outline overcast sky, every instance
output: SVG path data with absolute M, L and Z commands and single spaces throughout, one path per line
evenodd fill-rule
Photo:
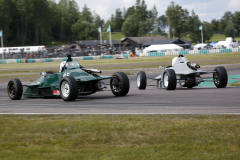
M 223 16 L 226 11 L 230 11 L 233 13 L 236 11 L 240 11 L 240 0 L 174 0 L 175 4 L 176 4 L 180 5 L 183 9 L 187 9 L 191 14 L 191 10 L 194 10 L 195 12 L 199 17 L 201 21 L 206 21 L 210 22 L 213 19 L 219 19 Z M 110 18 L 111 14 L 115 14 L 115 10 L 120 7 L 121 11 L 125 6 L 126 9 L 131 6 L 135 4 L 136 0 L 75 0 L 78 4 L 81 11 L 85 3 L 89 9 L 90 8 L 91 11 L 94 11 L 104 19 L 106 20 Z M 152 9 L 154 4 L 156 5 L 158 13 L 158 16 L 164 15 L 167 8 L 172 0 L 145 0 L 146 5 L 147 3 L 148 9 Z M 60 0 L 56 0 L 57 2 Z

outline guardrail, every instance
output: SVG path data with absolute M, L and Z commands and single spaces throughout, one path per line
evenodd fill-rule
M 149 57 L 156 56 L 167 56 L 178 55 L 183 54 L 181 55 L 198 54 L 208 54 L 223 53 L 240 52 L 240 48 L 234 48 L 230 49 L 221 49 L 203 50 L 191 50 L 177 51 L 159 52 L 154 52 L 144 53 L 140 53 L 139 56 L 151 56 Z M 65 57 L 63 58 L 53 58 L 35 59 L 6 59 L 0 60 L 0 64 L 7 63 L 29 63 L 46 62 L 55 62 L 60 61 L 58 62 L 65 61 L 68 59 Z M 74 57 L 72 57 L 73 59 L 77 61 L 83 60 L 87 60 L 106 59 L 114 59 L 120 56 L 126 57 L 130 57 L 130 55 L 128 54 L 119 54 L 115 55 L 110 55 L 92 56 Z
M 179 54 L 183 55 L 196 54 L 204 54 L 221 53 L 225 53 L 240 52 L 240 48 L 233 48 L 231 49 L 218 49 L 206 50 L 208 49 L 202 50 L 192 50 L 176 51 L 160 52 L 154 52 L 144 53 L 140 53 L 139 56 L 160 56 L 177 55 L 181 55 Z
M 67 57 L 63 57 L 65 58 L 51 58 L 35 59 L 8 59 L 0 60 L 0 64 L 7 63 L 30 63 L 47 62 L 57 62 L 66 61 L 67 59 Z M 77 61 L 84 60 L 88 60 L 105 59 L 114 59 L 120 56 L 126 57 L 130 57 L 130 55 L 128 54 L 119 54 L 115 55 L 108 55 L 94 56 L 90 56 L 76 57 L 72 57 L 74 61 L 75 60 Z

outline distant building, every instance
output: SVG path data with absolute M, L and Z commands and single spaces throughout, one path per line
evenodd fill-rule
M 101 44 L 100 40 L 81 40 L 77 41 L 73 41 L 72 44 L 77 44 L 83 47 L 91 47 L 93 48 L 101 45 Z M 117 49 L 117 50 L 121 47 L 121 43 L 115 40 L 111 40 L 112 46 L 112 47 Z M 102 42 L 102 46 L 104 46 L 108 48 L 110 48 L 110 40 L 103 40 Z
M 171 44 L 175 44 L 179 46 L 184 48 L 185 49 L 190 49 L 192 45 L 192 43 L 186 40 L 182 39 L 168 39 L 167 37 L 161 36 L 157 36 L 153 37 L 129 37 L 125 38 L 122 40 L 122 44 L 123 48 L 125 48 L 131 50 L 135 50 L 135 48 L 143 49 L 144 48 L 153 45 Z
M 190 49 L 192 45 L 192 43 L 186 40 L 182 39 L 166 39 L 168 40 L 163 40 L 149 41 L 144 43 L 143 46 L 144 48 L 152 45 L 157 45 L 170 44 L 174 44 L 179 46 L 183 48 L 184 49 Z
M 128 49 L 133 51 L 137 48 L 141 49 L 143 48 L 143 44 L 146 42 L 151 41 L 164 40 L 168 40 L 168 38 L 163 36 L 155 36 L 153 37 L 128 37 L 124 38 L 121 42 L 122 42 L 122 45 L 123 49 Z

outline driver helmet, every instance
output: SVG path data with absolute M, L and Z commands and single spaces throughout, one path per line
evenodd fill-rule
M 66 64 L 66 61 L 62 61 L 64 62 L 61 62 L 59 72 L 62 72 L 63 71 Z

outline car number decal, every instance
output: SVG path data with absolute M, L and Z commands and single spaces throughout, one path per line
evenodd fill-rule
M 60 94 L 59 90 L 53 90 L 53 94 L 56 95 L 60 95 Z
M 71 74 L 69 73 L 65 73 L 64 72 L 63 77 L 68 76 Z

